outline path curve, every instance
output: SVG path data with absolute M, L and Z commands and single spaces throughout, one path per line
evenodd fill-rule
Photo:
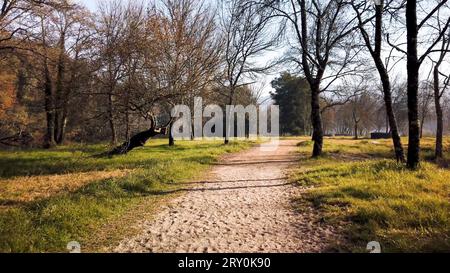
M 328 227 L 322 227 L 317 214 L 313 209 L 295 212 L 292 206 L 292 198 L 301 194 L 301 189 L 289 183 L 286 177 L 290 167 L 298 163 L 298 156 L 295 152 L 298 141 L 289 140 L 281 141 L 276 151 L 266 152 L 257 147 L 242 153 L 227 156 L 211 170 L 210 182 L 197 182 L 193 188 L 171 202 L 152 220 L 141 224 L 142 233 L 134 238 L 125 240 L 114 250 L 123 253 L 131 252 L 138 253 L 146 252 L 161 253 L 286 253 L 322 252 L 327 250 L 327 242 L 333 235 L 333 231 Z

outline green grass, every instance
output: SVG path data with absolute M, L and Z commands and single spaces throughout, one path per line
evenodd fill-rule
M 110 158 L 104 157 L 100 159 L 92 156 L 109 150 L 107 146 L 101 145 L 60 147 L 50 151 L 44 150 L 27 150 L 11 152 L 9 151 L 0 151 L 0 178 L 5 178 L 23 176 L 53 174 L 60 174 L 76 172 L 80 172 L 121 169 L 131 169 L 145 167 L 159 163 L 163 160 L 170 160 L 166 153 L 170 152 L 171 159 L 184 158 L 194 162 L 203 163 L 207 163 L 214 159 L 216 155 L 226 152 L 234 152 L 241 144 L 228 147 L 220 145 L 220 142 L 215 142 L 209 141 L 188 143 L 184 142 L 174 147 L 168 147 L 165 140 L 157 140 L 143 148 L 137 149 L 128 155 Z
M 379 241 L 386 252 L 450 252 L 450 171 L 431 162 L 424 162 L 418 171 L 411 171 L 390 159 L 392 152 L 389 141 L 374 142 L 365 140 L 357 141 L 346 139 L 327 139 L 325 147 L 326 155 L 319 159 L 304 159 L 299 169 L 291 177 L 302 186 L 313 187 L 303 196 L 298 198 L 297 203 L 299 208 L 305 205 L 305 201 L 309 202 L 324 214 L 326 223 L 341 226 L 349 241 L 337 246 L 341 251 L 364 252 L 368 241 Z M 430 153 L 432 141 L 424 139 L 424 159 Z M 306 153 L 312 148 L 307 145 L 300 147 L 300 153 Z
M 49 151 L 38 150 L 11 152 L 0 152 L 0 173 L 3 178 L 18 177 L 30 175 L 73 173 L 98 170 L 113 170 L 118 168 L 133 169 L 132 173 L 122 178 L 114 178 L 96 181 L 84 186 L 73 192 L 65 192 L 42 200 L 38 200 L 17 206 L 0 209 L 0 252 L 64 252 L 68 241 L 78 241 L 83 245 L 92 245 L 92 240 L 97 244 L 90 249 L 95 252 L 113 242 L 107 241 L 109 237 L 114 238 L 114 234 L 107 234 L 105 241 L 98 242 L 97 233 L 108 222 L 117 220 L 141 203 L 156 203 L 167 196 L 172 196 L 183 186 L 181 182 L 197 178 L 221 155 L 242 150 L 254 144 L 250 142 L 233 143 L 225 147 L 219 142 L 178 142 L 177 147 L 168 147 L 161 141 L 153 141 L 151 145 L 136 150 L 126 156 L 110 158 L 95 158 L 90 156 L 104 151 L 105 147 L 100 146 L 76 147 L 65 147 Z M 126 224 L 123 228 L 128 229 Z

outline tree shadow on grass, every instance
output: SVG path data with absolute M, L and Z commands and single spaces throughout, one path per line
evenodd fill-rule
M 209 164 L 215 161 L 216 157 L 215 149 L 221 146 L 221 144 L 213 145 L 209 143 L 201 143 L 190 146 L 184 145 L 179 145 L 172 147 L 165 145 L 157 145 L 147 146 L 136 149 L 131 153 L 127 155 L 109 157 L 107 156 L 98 157 L 94 156 L 106 150 L 99 148 L 90 148 L 77 149 L 69 147 L 46 151 L 41 150 L 19 151 L 12 153 L 6 153 L 4 157 L 0 157 L 0 178 L 8 178 L 25 176 L 42 175 L 65 174 L 78 172 L 99 171 L 115 169 L 131 169 L 155 165 L 157 163 L 170 162 L 174 159 L 189 161 L 202 164 Z M 211 154 L 207 152 L 211 150 Z
M 53 158 L 14 158 L 0 159 L 0 178 L 10 178 L 28 176 L 55 175 L 61 174 L 80 173 L 94 171 L 102 171 L 118 169 L 130 169 L 154 165 L 162 161 L 154 158 L 123 160 L 94 159 L 86 157 L 74 158 Z

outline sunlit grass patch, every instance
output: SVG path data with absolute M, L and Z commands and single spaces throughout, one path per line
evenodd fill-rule
M 94 156 L 109 151 L 110 147 L 103 145 L 81 146 L 71 146 L 61 147 L 51 150 L 0 151 L 0 178 L 7 178 L 23 176 L 58 174 L 66 174 L 76 172 L 80 172 L 99 171 L 121 169 L 135 169 L 144 167 L 158 163 L 163 160 L 191 157 L 191 160 L 205 162 L 213 160 L 216 155 L 226 152 L 231 152 L 236 151 L 252 142 L 236 142 L 232 143 L 228 146 L 224 146 L 221 141 L 179 141 L 175 147 L 169 147 L 166 140 L 153 140 L 145 147 L 136 149 L 127 155 L 121 156 L 116 156 L 111 158 Z
M 103 179 L 123 177 L 130 173 L 130 170 L 112 170 L 110 171 L 99 171 L 76 173 L 57 175 L 31 176 L 21 177 L 6 179 L 0 179 L 0 206 L 12 206 L 19 205 L 23 203 L 35 201 L 47 198 L 60 193 L 75 191 L 86 185 Z
M 0 181 L 0 188 L 13 180 L 30 179 L 30 185 L 16 186 L 22 187 L 23 195 L 13 196 L 11 190 L 0 192 L 0 199 L 26 199 L 18 204 L 6 207 L 0 210 L 0 252 L 64 252 L 69 241 L 78 241 L 84 246 L 88 246 L 90 251 L 97 251 L 115 242 L 110 238 L 121 239 L 117 234 L 127 233 L 134 221 L 138 221 L 143 216 L 131 213 L 134 208 L 141 206 L 140 210 L 151 214 L 156 207 L 152 206 L 169 196 L 176 195 L 183 183 L 192 179 L 201 178 L 202 173 L 223 154 L 240 151 L 255 144 L 254 142 L 234 142 L 227 146 L 215 141 L 199 142 L 178 142 L 176 147 L 169 147 L 161 141 L 156 141 L 125 156 L 109 158 L 97 158 L 91 156 L 105 149 L 91 146 L 88 152 L 78 152 L 76 148 L 66 147 L 50 151 L 39 151 L 1 152 L 3 162 L 11 163 L 6 167 L 2 166 L 3 174 L 6 178 Z M 48 194 L 43 198 L 24 198 L 28 195 L 33 195 L 35 186 L 45 182 L 40 175 L 52 173 L 64 174 L 67 179 L 85 171 L 126 173 L 116 177 L 102 177 L 82 183 L 69 179 L 55 186 L 56 190 Z M 107 223 L 115 228 L 104 234 L 103 226 Z M 127 224 L 115 225 L 114 221 L 123 223 L 122 215 L 127 215 Z M 33 165 L 21 164 L 21 160 L 26 161 L 33 159 Z M 100 239 L 96 234 L 103 234 Z M 17 169 L 20 165 L 24 169 Z
M 385 153 L 389 154 L 389 144 L 384 141 L 374 147 L 369 139 L 368 143 L 359 141 L 328 139 L 325 149 L 331 149 L 339 145 L 343 157 L 335 157 L 331 154 L 327 154 L 323 157 L 318 159 L 304 159 L 298 171 L 292 174 L 292 179 L 302 186 L 310 188 L 305 195 L 298 198 L 308 201 L 323 213 L 327 222 L 334 225 L 340 225 L 350 240 L 345 246 L 344 251 L 364 252 L 368 241 L 379 241 L 383 246 L 385 252 L 450 252 L 450 171 L 430 162 L 423 162 L 421 168 L 417 171 L 412 171 L 391 159 L 384 159 L 380 156 Z M 352 160 L 347 160 L 349 155 L 365 154 L 368 150 L 379 154 L 379 156 L 365 159 L 356 157 Z M 423 143 L 425 148 L 433 145 L 427 138 Z M 306 152 L 304 148 L 300 148 L 302 153 Z M 299 207 L 304 203 L 299 202 Z

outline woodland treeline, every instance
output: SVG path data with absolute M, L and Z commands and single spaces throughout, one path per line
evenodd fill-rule
M 327 107 L 327 101 L 322 100 L 322 111 L 324 134 L 328 136 L 351 136 L 356 139 L 370 137 L 372 132 L 379 132 L 389 136 L 390 130 L 389 121 L 386 112 L 381 86 L 360 83 L 360 85 L 347 87 L 348 99 L 331 107 Z M 307 136 L 312 134 L 312 128 L 310 120 L 310 90 L 307 81 L 302 77 L 286 72 L 271 83 L 274 90 L 271 95 L 275 104 L 280 106 L 280 125 L 282 135 L 289 136 Z M 421 138 L 434 136 L 437 129 L 437 117 L 434 101 L 433 82 L 423 81 L 420 86 L 419 105 L 420 133 Z M 408 136 L 407 82 L 403 79 L 396 79 L 392 90 L 393 108 L 398 124 L 399 131 L 402 136 Z M 450 131 L 450 99 L 447 95 L 442 98 L 442 108 L 444 112 L 444 134 L 448 135 Z
M 149 119 L 168 119 L 168 112 L 173 104 L 192 104 L 193 97 L 200 96 L 207 102 L 221 105 L 261 103 L 257 80 L 261 74 L 288 71 L 294 78 L 285 74 L 275 81 L 273 98 L 301 108 L 300 116 L 294 123 L 288 115 L 281 121 L 297 133 L 311 133 L 314 144 L 313 157 L 322 155 L 324 136 L 329 132 L 350 131 L 363 133 L 373 127 L 379 131 L 383 128 L 391 133 L 396 158 L 413 169 L 419 167 L 421 130 L 428 116 L 432 115 L 436 125 L 436 158 L 443 157 L 443 139 L 445 119 L 446 91 L 449 84 L 450 12 L 448 0 L 326 0 L 254 0 L 250 1 L 238 0 L 208 1 L 189 0 L 135 1 L 101 1 L 96 13 L 70 0 L 4 0 L 0 2 L 1 131 L 3 143 L 32 138 L 50 148 L 68 141 L 109 141 L 114 144 L 148 127 Z M 290 80 L 297 81 L 308 102 L 296 98 L 288 99 L 277 96 Z M 404 132 L 409 138 L 407 151 L 401 137 Z M 274 52 L 283 52 L 282 57 L 267 58 Z
M 0 131 L 4 144 L 22 145 L 31 135 L 35 144 L 50 148 L 68 141 L 85 142 L 109 141 L 114 145 L 149 127 L 153 119 L 168 119 L 173 105 L 178 104 L 192 105 L 194 97 L 202 97 L 207 104 L 226 105 L 231 102 L 245 105 L 258 103 L 258 90 L 253 90 L 241 81 L 241 77 L 252 72 L 240 60 L 260 51 L 245 53 L 245 57 L 241 56 L 241 44 L 225 44 L 224 27 L 240 36 L 241 20 L 253 17 L 255 11 L 248 10 L 247 18 L 221 20 L 211 6 L 194 0 L 172 1 L 168 0 L 155 3 L 132 1 L 100 1 L 97 13 L 93 13 L 73 1 L 33 1 L 7 0 L 1 2 L 0 31 Z M 239 2 L 229 2 L 226 8 L 229 13 L 238 8 Z M 164 124 L 166 120 L 157 120 L 159 124 Z M 227 37 L 236 40 L 241 38 Z

